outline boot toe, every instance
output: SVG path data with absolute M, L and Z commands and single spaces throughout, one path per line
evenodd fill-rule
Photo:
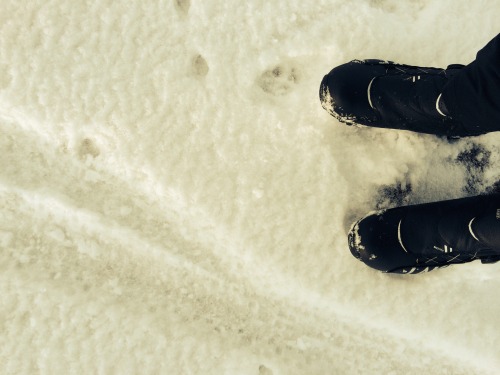
M 401 243 L 398 233 L 400 221 L 398 215 L 392 215 L 395 211 L 389 211 L 389 216 L 382 213 L 376 213 L 368 216 L 355 223 L 348 235 L 349 248 L 354 257 L 360 260 L 368 266 L 383 272 L 393 272 L 399 269 L 412 268 L 416 263 L 416 258 L 405 250 Z
M 320 87 L 320 98 L 323 108 L 342 122 L 364 124 L 370 124 L 378 120 L 378 115 L 370 103 L 369 90 L 371 82 L 378 76 L 385 74 L 386 69 L 381 60 L 371 60 L 363 61 L 355 60 L 339 66 L 335 68 L 323 78 Z

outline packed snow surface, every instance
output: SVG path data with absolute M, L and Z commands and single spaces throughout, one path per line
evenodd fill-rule
M 0 374 L 219 374 L 266 375 L 311 374 L 498 374 L 500 367 L 500 265 L 467 264 L 416 276 L 393 276 L 373 271 L 350 255 L 346 233 L 352 223 L 372 210 L 483 193 L 492 187 L 500 176 L 500 133 L 453 141 L 409 132 L 345 126 L 322 109 L 318 94 L 320 79 L 335 66 L 356 58 L 381 58 L 416 65 L 444 67 L 451 63 L 468 63 L 498 31 L 500 8 L 497 0 L 325 0 L 225 1 L 209 0 L 129 1 L 1 0 L 0 11 Z

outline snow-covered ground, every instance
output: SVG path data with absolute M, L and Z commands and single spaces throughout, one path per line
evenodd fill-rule
M 373 209 L 483 193 L 500 178 L 500 133 L 452 142 L 432 136 L 341 125 L 322 109 L 317 95 L 321 79 L 332 67 L 355 58 L 382 58 L 410 64 L 443 67 L 450 63 L 467 63 L 499 30 L 500 8 L 498 0 L 317 0 L 229 1 L 205 0 L 136 1 L 0 0 L 0 374 L 218 374 L 267 375 L 310 374 L 498 374 L 500 367 L 500 265 L 467 264 L 416 276 L 391 276 L 369 269 L 350 255 L 345 234 L 352 221 Z

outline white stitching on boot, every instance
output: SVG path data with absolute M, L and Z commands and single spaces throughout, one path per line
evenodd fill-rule
M 445 114 L 440 110 L 439 105 L 442 94 L 441 92 L 438 97 L 436 101 L 436 108 L 439 114 L 443 116 L 444 117 L 446 117 L 446 114 Z
M 469 222 L 468 226 L 470 234 L 474 237 L 473 238 L 479 242 L 479 240 L 475 234 L 472 229 L 472 224 L 475 219 L 475 217 Z
M 369 104 L 372 109 L 375 109 L 372 103 L 371 96 L 371 88 L 372 84 L 376 77 L 374 77 L 370 82 L 367 89 L 367 93 Z
M 398 225 L 398 239 L 401 246 L 406 253 L 408 253 L 408 251 L 404 245 L 401 237 L 401 227 L 402 219 L 401 219 Z

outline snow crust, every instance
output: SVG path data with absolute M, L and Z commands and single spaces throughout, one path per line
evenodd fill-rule
M 498 33 L 498 1 L 432 0 L 322 0 L 311 2 L 288 0 L 235 2 L 187 0 L 133 2 L 104 0 L 91 1 L 37 0 L 25 2 L 2 0 L 0 6 L 0 372 L 4 374 L 236 374 L 247 375 L 330 374 L 497 374 L 500 366 L 500 265 L 467 264 L 416 276 L 391 276 L 369 269 L 349 254 L 346 234 L 351 224 L 371 210 L 482 193 L 499 179 L 500 133 L 451 142 L 432 136 L 341 125 L 321 108 L 317 93 L 322 76 L 337 65 L 354 59 L 376 58 L 423 66 L 442 66 L 473 61 L 476 51 Z

